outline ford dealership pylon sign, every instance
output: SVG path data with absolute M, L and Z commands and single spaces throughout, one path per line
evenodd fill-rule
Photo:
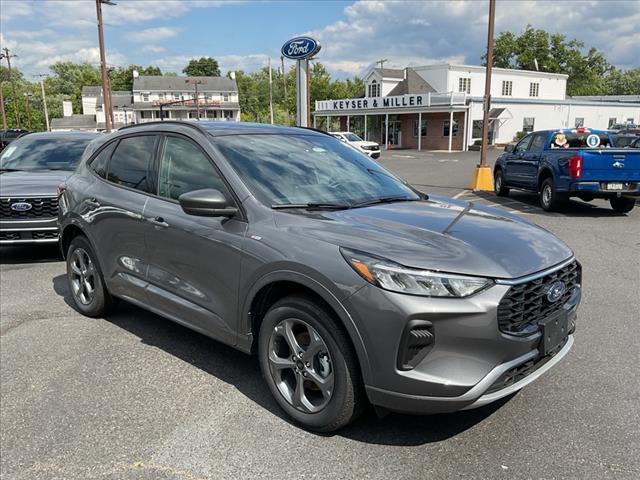
M 320 44 L 312 38 L 302 36 L 304 37 L 297 37 L 289 40 L 282 46 L 281 53 L 287 58 L 295 60 L 300 60 L 308 58 L 319 52 L 321 48 Z

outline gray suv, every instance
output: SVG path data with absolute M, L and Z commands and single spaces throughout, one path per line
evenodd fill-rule
M 568 247 L 548 231 L 505 212 L 462 201 L 423 195 L 363 155 L 329 135 L 314 130 L 239 123 L 195 123 L 163 122 L 129 127 L 90 144 L 76 172 L 67 181 L 60 199 L 61 247 L 67 262 L 68 281 L 77 310 L 89 316 L 104 316 L 115 298 L 126 300 L 243 351 L 257 354 L 265 381 L 281 408 L 300 425 L 316 431 L 331 431 L 348 424 L 370 403 L 382 410 L 416 413 L 448 412 L 479 407 L 516 392 L 560 361 L 572 347 L 577 307 L 581 296 L 581 268 Z

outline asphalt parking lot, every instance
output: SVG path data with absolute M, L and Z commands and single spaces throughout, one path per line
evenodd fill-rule
M 124 304 L 108 319 L 86 319 L 70 308 L 64 266 L 55 248 L 0 248 L 0 474 L 3 479 L 115 479 L 334 478 L 424 479 L 429 478 L 640 478 L 640 352 L 638 331 L 640 287 L 640 207 L 627 216 L 614 213 L 605 201 L 573 202 L 565 212 L 549 214 L 538 208 L 536 196 L 514 192 L 508 199 L 465 191 L 479 155 L 475 152 L 457 153 L 399 151 L 384 152 L 380 162 L 427 193 L 453 196 L 485 204 L 497 204 L 549 229 L 572 246 L 584 269 L 584 291 L 574 349 L 562 363 L 514 397 L 482 409 L 444 415 L 417 417 L 392 414 L 380 420 L 371 414 L 332 436 L 310 434 L 287 422 L 261 380 L 257 360 L 157 316 Z

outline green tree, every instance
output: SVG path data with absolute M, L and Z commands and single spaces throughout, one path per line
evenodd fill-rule
M 609 95 L 640 95 L 640 68 L 633 68 L 635 69 L 623 70 L 613 69 L 605 79 L 605 89 Z
M 101 85 L 100 69 L 88 63 L 75 63 L 68 61 L 64 62 L 56 62 L 48 68 L 55 74 L 47 82 L 54 92 L 64 95 L 72 100 L 74 113 L 81 113 L 81 92 L 83 86 Z
M 162 75 L 162 70 L 158 67 L 152 66 L 144 67 L 137 65 L 130 65 L 126 67 L 119 67 L 110 71 L 110 75 L 111 89 L 114 91 L 131 91 L 133 87 L 133 70 L 137 71 L 141 75 Z
M 218 62 L 214 58 L 210 57 L 202 57 L 199 59 L 191 59 L 188 64 L 183 70 L 182 72 L 188 76 L 220 76 L 220 72 Z

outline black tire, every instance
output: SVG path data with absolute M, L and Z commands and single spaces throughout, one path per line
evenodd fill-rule
M 259 334 L 259 358 L 263 377 L 278 404 L 296 423 L 307 429 L 319 432 L 330 432 L 340 429 L 354 420 L 364 409 L 365 399 L 358 362 L 349 338 L 333 314 L 311 298 L 303 296 L 290 296 L 280 300 L 269 309 L 262 322 Z M 278 328 L 289 321 L 300 321 L 309 326 L 321 337 L 328 352 L 316 354 L 330 359 L 332 382 L 331 393 L 325 406 L 317 412 L 309 413 L 295 407 L 290 399 L 285 398 L 285 394 L 279 390 L 269 355 L 275 344 L 273 339 L 278 337 Z M 288 374 L 289 381 L 295 385 L 297 381 L 302 381 L 301 385 L 310 383 L 308 379 L 303 379 L 301 375 L 307 376 L 306 372 L 302 373 L 303 364 L 300 371 L 284 366 L 280 372 L 280 381 Z M 284 348 L 289 351 L 289 342 L 284 342 Z M 285 388 L 283 382 L 279 382 L 280 388 Z
M 506 185 L 504 175 L 501 169 L 496 169 L 494 173 L 494 191 L 497 196 L 508 196 L 510 189 Z
M 113 304 L 113 299 L 106 288 L 101 270 L 89 241 L 83 236 L 76 236 L 71 242 L 68 249 L 66 258 L 67 270 L 67 280 L 70 294 L 76 309 L 85 316 L 94 317 L 101 317 L 108 313 Z M 80 276 L 78 274 L 78 265 L 77 261 L 79 257 L 82 257 L 88 266 L 85 272 L 93 271 L 92 275 L 87 274 Z M 86 280 L 88 285 L 93 285 L 92 295 L 83 295 L 82 291 L 86 291 L 85 286 L 78 289 L 78 285 L 84 283 L 83 280 Z
M 627 213 L 631 211 L 634 207 L 636 202 L 636 198 L 620 197 L 614 197 L 609 199 L 610 204 L 613 210 L 619 213 Z
M 544 179 L 540 187 L 539 198 L 541 207 L 546 211 L 555 211 L 559 210 L 566 205 L 568 199 L 565 195 L 559 194 L 556 190 L 553 179 L 551 177 Z

